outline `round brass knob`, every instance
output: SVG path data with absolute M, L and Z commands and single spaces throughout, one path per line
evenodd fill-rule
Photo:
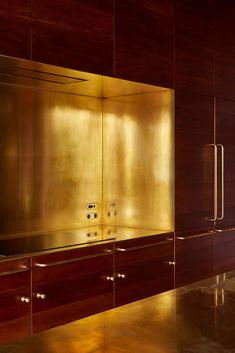
M 20 298 L 21 302 L 26 303 L 30 303 L 31 301 L 31 299 L 29 297 L 23 296 Z
M 126 274 L 118 273 L 117 277 L 118 275 L 118 278 L 124 278 L 122 279 L 126 278 Z
M 112 276 L 108 276 L 110 275 L 106 276 L 106 279 L 109 281 L 114 281 L 114 277 Z
M 44 300 L 45 298 L 46 300 L 46 294 L 44 293 L 39 293 L 41 292 L 37 293 L 36 294 L 36 298 Z

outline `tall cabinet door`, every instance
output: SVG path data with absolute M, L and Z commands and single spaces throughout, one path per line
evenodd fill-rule
M 175 100 L 176 104 L 175 109 L 175 228 L 177 233 L 187 232 L 188 233 L 193 232 L 208 231 L 213 229 L 213 224 L 212 220 L 214 213 L 214 149 L 213 145 L 214 141 L 214 103 L 212 97 L 189 93 L 177 90 Z
M 218 147 L 218 220 L 216 223 L 217 228 L 219 229 L 235 227 L 235 102 L 223 99 L 216 99 L 216 143 Z

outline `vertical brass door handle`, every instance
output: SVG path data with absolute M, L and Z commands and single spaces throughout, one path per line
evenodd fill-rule
M 217 178 L 217 174 L 218 156 L 218 150 L 217 145 L 213 144 L 212 145 L 214 149 L 214 214 L 213 218 L 209 218 L 210 221 L 216 221 L 217 219 L 217 212 L 218 204 L 217 197 L 218 199 L 217 190 L 218 183 Z
M 221 149 L 221 216 L 216 218 L 218 219 L 216 220 L 223 220 L 224 216 L 224 146 L 221 144 L 217 144 L 217 147 Z

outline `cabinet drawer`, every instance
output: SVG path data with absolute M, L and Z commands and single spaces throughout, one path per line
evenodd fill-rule
M 113 253 L 112 246 L 94 246 L 94 249 L 81 249 L 71 252 L 52 254 L 53 260 L 45 256 L 46 261 L 44 261 L 44 255 L 34 259 L 33 272 L 33 326 L 34 332 L 56 326 L 90 315 L 109 309 L 113 307 Z
M 25 287 L 26 285 L 30 285 L 30 259 L 22 259 L 18 260 L 12 260 L 0 262 L 0 293 L 11 291 L 18 288 Z
M 31 311 L 31 301 L 30 297 L 31 293 L 30 284 L 30 259 L 26 259 L 22 260 L 13 260 L 0 263 L 0 344 L 6 343 L 24 336 L 30 335 L 31 331 L 31 321 L 30 317 Z
M 174 244 L 173 240 L 166 239 L 155 242 L 154 239 L 150 243 L 146 242 L 142 239 L 141 243 L 136 244 L 133 240 L 133 244 L 124 242 L 116 244 L 115 269 L 115 305 L 118 306 L 156 294 L 173 288 L 174 282 L 174 268 L 173 264 L 174 254 Z
M 235 267 L 235 229 L 231 229 L 233 230 L 225 230 L 221 232 L 216 232 L 215 236 L 214 237 L 214 274 L 219 274 L 224 272 L 233 271 Z
M 203 234 L 199 234 L 190 236 L 178 236 L 176 240 L 175 253 L 175 259 L 176 263 L 175 270 L 175 286 L 177 287 L 197 281 L 204 279 L 213 275 L 213 239 L 214 233 L 207 233 Z

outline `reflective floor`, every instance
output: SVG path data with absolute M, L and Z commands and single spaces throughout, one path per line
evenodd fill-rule
M 217 276 L 205 281 L 200 282 L 133 303 L 96 315 L 62 326 L 46 331 L 0 348 L 0 353 L 105 353 L 206 353 L 235 353 L 235 273 L 229 273 L 224 275 Z

